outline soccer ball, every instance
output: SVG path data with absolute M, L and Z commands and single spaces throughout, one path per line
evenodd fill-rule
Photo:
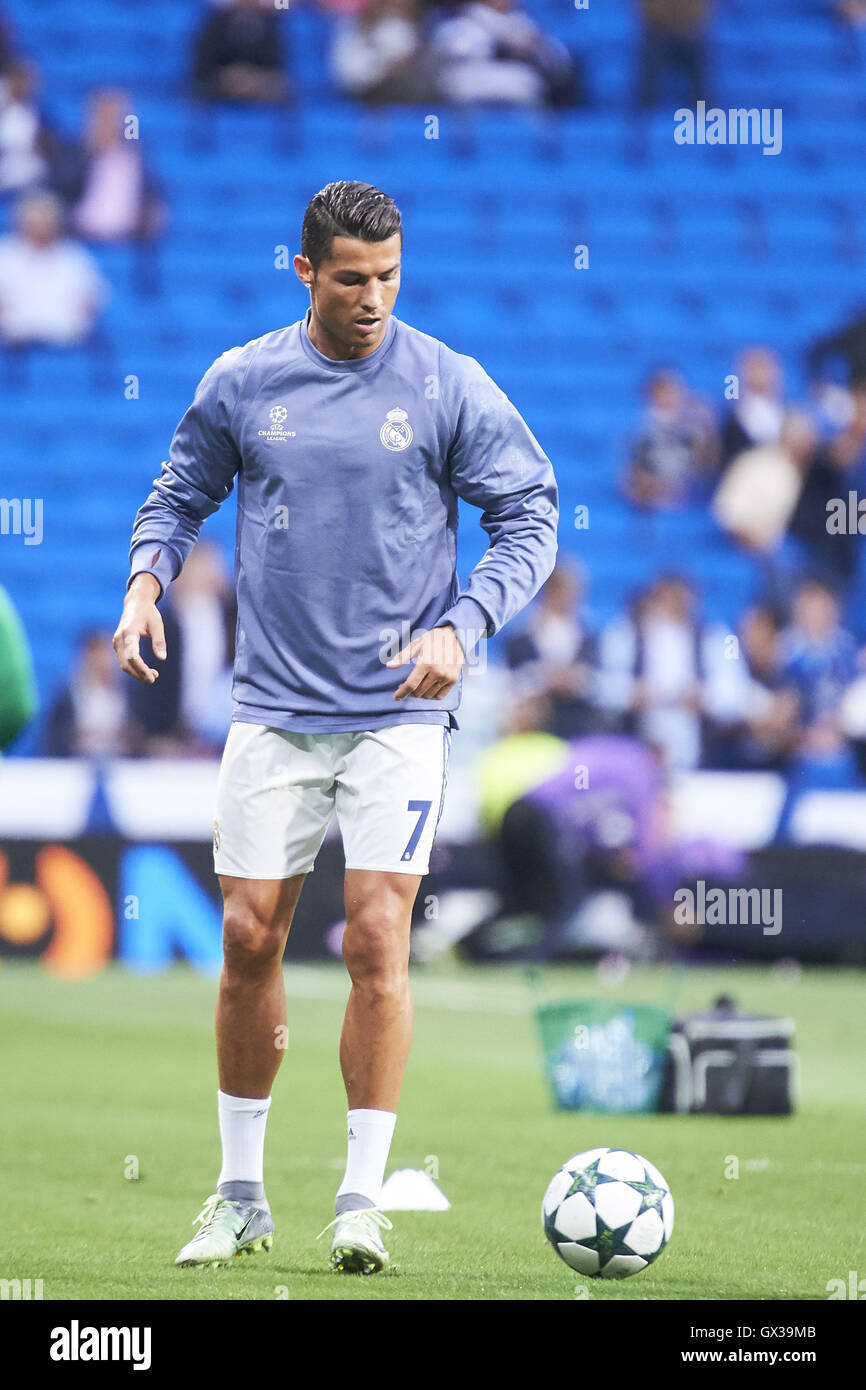
M 542 1221 L 545 1234 L 562 1260 L 572 1269 L 589 1277 L 622 1278 L 641 1271 L 656 1259 L 671 1237 L 674 1221 L 674 1203 L 668 1185 L 657 1168 L 641 1156 L 621 1149 L 598 1148 L 572 1156 L 552 1178 L 542 1202 Z

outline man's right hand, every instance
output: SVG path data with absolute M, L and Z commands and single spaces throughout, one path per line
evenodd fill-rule
M 154 683 L 158 678 L 158 670 L 148 667 L 140 655 L 139 647 L 141 636 L 150 636 L 155 656 L 163 661 L 167 656 L 163 620 L 155 604 L 162 590 L 159 581 L 151 574 L 143 572 L 136 575 L 128 589 L 120 621 L 113 638 L 113 647 L 122 670 L 143 683 Z

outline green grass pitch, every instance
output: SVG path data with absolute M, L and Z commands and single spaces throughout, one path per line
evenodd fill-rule
M 828 1280 L 866 1273 L 861 1197 L 866 1171 L 866 1088 L 863 1084 L 863 979 L 856 972 L 699 969 L 683 975 L 676 1007 L 704 1007 L 725 988 L 748 1010 L 794 1016 L 803 1075 L 803 1100 L 797 1116 L 782 1119 L 595 1115 L 554 1111 L 541 1072 L 532 993 L 519 970 L 430 967 L 415 970 L 416 1032 L 390 1166 L 435 1169 L 453 1208 L 447 1213 L 394 1213 L 390 1271 L 369 1279 L 330 1274 L 325 1243 L 314 1238 L 330 1219 L 343 1158 L 345 1105 L 336 1051 L 347 982 L 340 966 L 288 966 L 289 1040 L 269 1122 L 265 1180 L 277 1227 L 274 1249 L 217 1271 L 178 1270 L 172 1261 L 205 1197 L 213 1190 L 219 1162 L 212 1029 L 215 982 L 179 967 L 164 975 L 137 978 L 116 967 L 90 981 L 58 981 L 35 966 L 5 962 L 0 969 L 0 1030 L 5 1118 L 0 1130 L 0 1164 L 6 1193 L 1 1278 L 43 1279 L 44 1299 L 434 1300 L 573 1299 L 581 1282 L 594 1300 L 826 1300 Z M 553 1171 L 571 1154 L 600 1144 L 634 1149 L 651 1159 L 669 1179 L 677 1206 L 673 1240 L 655 1265 L 625 1281 L 582 1280 L 564 1265 L 542 1238 L 540 1200 Z M 663 970 L 636 970 L 614 987 L 592 970 L 561 967 L 546 973 L 550 994 L 667 1002 L 671 982 Z

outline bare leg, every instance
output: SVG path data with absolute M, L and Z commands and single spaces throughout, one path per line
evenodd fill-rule
M 349 868 L 345 881 L 346 927 L 342 951 L 352 982 L 340 1043 L 340 1061 L 349 1107 L 396 1111 L 412 1034 L 412 1005 L 408 975 L 410 923 L 412 908 L 422 876 Z
M 305 875 L 301 874 L 284 880 L 250 880 L 221 875 L 219 879 L 224 901 L 224 960 L 216 1008 L 216 1033 L 220 1090 L 229 1095 L 248 1098 L 268 1097 L 285 1050 L 279 1029 L 286 1026 L 286 1008 L 282 966 L 283 951 Z

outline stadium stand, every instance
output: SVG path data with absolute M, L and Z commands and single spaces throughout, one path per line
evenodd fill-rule
M 327 65 L 333 19 L 305 3 L 285 15 L 295 104 L 278 110 L 198 106 L 187 95 L 191 42 L 203 9 L 195 0 L 150 0 L 146 8 L 99 0 L 75 7 L 61 0 L 5 0 L 19 50 L 42 69 L 47 116 L 69 136 L 81 128 L 88 91 L 106 83 L 130 89 L 146 155 L 169 208 L 168 227 L 149 265 L 136 247 L 95 247 L 94 254 L 112 289 L 101 346 L 64 353 L 35 352 L 14 392 L 1 380 L 2 494 L 24 490 L 45 500 L 41 564 L 35 566 L 22 538 L 4 538 L 2 578 L 29 631 L 44 707 L 62 684 L 81 627 L 115 625 L 124 583 L 130 525 L 200 375 L 219 352 L 300 316 L 306 304 L 292 271 L 274 266 L 279 247 L 295 251 L 303 208 L 313 191 L 334 178 L 362 178 L 389 190 L 405 212 L 406 244 L 399 316 L 479 359 L 510 395 L 553 460 L 562 491 L 561 543 L 587 565 L 596 619 L 605 621 L 672 556 L 698 581 L 709 620 L 731 623 L 759 591 L 760 571 L 696 505 L 644 526 L 623 498 L 618 484 L 640 409 L 640 381 L 659 362 L 674 365 L 720 414 L 725 381 L 743 344 L 763 342 L 779 351 L 792 400 L 807 395 L 804 360 L 809 344 L 858 310 L 864 301 L 866 83 L 852 37 L 831 6 L 810 0 L 732 0 L 719 8 L 710 37 L 714 103 L 783 109 L 784 151 L 768 158 L 755 146 L 701 149 L 674 144 L 670 109 L 640 122 L 632 110 L 638 22 L 629 3 L 592 4 L 586 11 L 538 0 L 526 8 L 582 57 L 591 98 L 588 107 L 551 112 L 440 110 L 438 139 L 426 139 L 424 108 L 362 110 L 336 98 Z M 862 563 L 845 612 L 848 627 L 866 638 L 866 572 Z M 231 502 L 206 527 L 231 554 L 234 516 Z M 475 525 L 464 527 L 461 573 L 478 560 L 485 539 Z M 40 741 L 38 721 L 15 747 L 30 756 Z M 576 530 L 570 521 L 580 503 L 590 508 L 589 528 Z M 589 268 L 573 266 L 578 245 L 589 247 Z M 125 397 L 129 377 L 138 379 L 138 398 Z

